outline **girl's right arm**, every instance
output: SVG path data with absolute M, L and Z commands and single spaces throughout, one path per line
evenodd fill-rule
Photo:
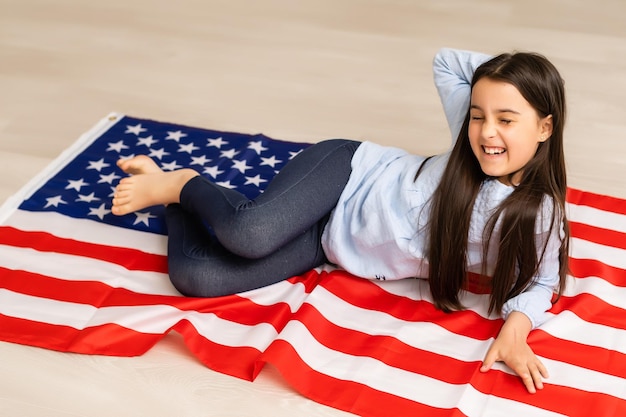
M 433 61 L 434 82 L 439 94 L 449 126 L 452 136 L 453 143 L 456 141 L 469 108 L 471 89 L 471 81 L 475 70 L 478 66 L 491 58 L 491 56 L 480 53 L 446 48 L 442 48 L 437 53 Z

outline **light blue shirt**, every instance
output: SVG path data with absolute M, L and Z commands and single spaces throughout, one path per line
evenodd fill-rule
M 357 150 L 352 160 L 352 173 L 323 233 L 322 244 L 329 261 L 360 277 L 371 279 L 392 280 L 412 277 L 423 278 L 428 277 L 428 262 L 426 256 L 428 237 L 426 231 L 430 213 L 430 199 L 439 183 L 448 160 L 449 153 L 436 156 L 428 161 L 416 181 L 415 176 L 425 157 L 412 155 L 401 149 L 364 142 Z M 535 238 L 540 251 L 548 238 L 548 246 L 533 284 L 523 293 L 507 301 L 502 312 L 504 319 L 513 311 L 519 311 L 527 315 L 535 328 L 546 319 L 546 310 L 550 309 L 553 292 L 559 281 L 559 229 L 549 237 L 552 204 L 544 204 L 537 225 Z M 475 68 L 491 57 L 483 54 L 442 48 L 437 54 L 433 62 L 434 78 L 454 141 L 457 137 L 469 106 L 471 79 Z M 466 271 L 481 273 L 483 262 L 483 231 L 491 215 L 504 199 L 511 194 L 513 188 L 495 180 L 487 180 L 482 184 L 473 209 L 469 230 Z M 492 274 L 496 259 L 499 227 L 497 222 L 488 252 L 487 273 Z

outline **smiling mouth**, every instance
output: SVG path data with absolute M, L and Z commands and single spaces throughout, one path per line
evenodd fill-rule
M 492 147 L 482 146 L 483 152 L 489 155 L 498 155 L 502 154 L 506 152 L 506 149 L 501 147 Z

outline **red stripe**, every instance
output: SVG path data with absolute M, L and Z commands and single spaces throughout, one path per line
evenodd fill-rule
M 367 334 L 360 331 L 341 327 L 327 320 L 314 306 L 305 305 L 294 315 L 294 320 L 300 320 L 319 342 L 330 349 L 358 357 L 369 357 L 380 361 L 392 367 L 423 375 L 452 384 L 462 384 L 468 381 L 480 365 L 480 362 L 466 362 L 436 353 L 414 347 L 403 342 L 392 336 Z
M 108 324 L 90 327 L 80 330 L 69 326 L 38 322 L 4 315 L 0 313 L 0 339 L 26 345 L 35 346 L 58 351 L 113 356 L 138 356 L 143 354 L 156 344 L 163 336 L 162 334 L 151 334 L 138 332 L 115 324 Z
M 485 373 L 479 372 L 480 362 L 465 362 L 452 358 L 414 348 L 391 337 L 383 336 L 374 336 L 339 327 L 327 321 L 311 306 L 303 320 L 306 327 L 319 342 L 331 349 L 355 356 L 374 358 L 393 367 L 453 384 L 471 383 L 475 388 L 483 393 L 530 404 L 545 409 L 572 416 L 585 416 L 592 415 L 580 411 L 578 406 L 572 406 L 571 402 L 565 400 L 573 397 L 586 399 L 595 404 L 599 402 L 610 403 L 619 402 L 621 409 L 626 410 L 626 401 L 613 398 L 607 395 L 581 391 L 574 388 L 567 388 L 546 384 L 546 388 L 536 396 L 530 396 L 517 376 L 497 371 Z M 538 334 L 533 334 L 529 341 L 536 353 L 562 361 L 565 353 L 566 362 L 607 373 L 616 374 L 609 362 L 602 361 L 606 358 L 606 350 L 581 346 L 577 350 L 571 343 L 567 352 L 561 352 L 562 342 L 542 332 Z M 604 351 L 604 355 L 589 355 L 595 351 Z
M 621 416 L 626 415 L 626 400 L 602 393 L 585 391 L 570 387 L 550 384 L 549 380 L 544 382 L 544 388 L 535 394 L 529 394 L 517 376 L 495 370 L 484 373 L 477 372 L 471 383 L 476 389 L 483 393 L 526 404 L 542 409 L 572 417 L 609 416 Z M 504 409 L 500 411 L 503 416 L 511 412 Z M 606 414 L 606 410 L 615 410 L 616 414 Z
M 281 373 L 287 382 L 304 395 L 320 403 L 365 417 L 388 416 L 400 416 L 459 417 L 466 416 L 457 409 L 442 409 L 419 403 L 377 390 L 363 384 L 351 381 L 341 380 L 314 370 L 300 357 L 291 344 L 282 340 L 275 340 L 259 359 L 275 366 Z
M 143 355 L 159 341 L 165 334 L 150 334 L 138 332 L 115 324 L 109 324 L 91 327 L 80 330 L 67 326 L 44 323 L 11 317 L 0 314 L 0 339 L 30 346 L 34 346 L 64 352 L 127 357 Z M 184 320 L 172 327 L 181 334 L 191 352 L 211 370 L 252 381 L 258 372 L 255 364 L 260 354 L 259 350 L 249 347 L 230 347 L 218 344 L 200 335 L 190 323 Z
M 304 286 L 304 291 L 309 294 L 317 287 L 320 282 L 324 277 L 326 273 L 325 272 L 319 273 L 314 269 L 297 276 L 291 277 L 287 281 L 293 284 L 300 284 Z
M 435 322 L 449 331 L 479 340 L 485 340 L 497 334 L 502 324 L 502 319 L 488 320 L 471 310 L 466 310 L 449 314 L 437 309 L 429 302 L 422 300 L 418 301 L 387 292 L 374 283 L 363 279 L 354 277 L 343 271 L 332 271 L 329 278 L 324 280 L 319 284 L 348 303 L 361 308 L 386 313 L 404 321 L 415 322 L 419 321 L 428 322 Z
M 614 197 L 587 192 L 569 188 L 567 194 L 567 201 L 572 204 L 588 206 L 601 210 L 626 215 L 626 206 L 625 202 L 626 200 Z
M 257 348 L 243 346 L 241 347 L 234 347 L 218 344 L 198 333 L 196 329 L 188 320 L 183 320 L 177 324 L 172 328 L 182 335 L 186 345 L 193 354 L 206 366 L 215 371 L 250 381 L 254 380 L 260 371 L 257 365 L 261 353 Z
M 292 314 L 289 305 L 281 302 L 268 306 L 260 305 L 238 295 L 213 298 L 200 298 L 143 294 L 138 293 L 122 288 L 111 287 L 101 282 L 93 281 L 68 281 L 23 271 L 15 271 L 0 267 L 0 287 L 22 294 L 59 301 L 89 305 L 99 308 L 105 307 L 134 306 L 168 305 L 183 311 L 195 311 L 201 313 L 212 313 L 223 319 L 246 325 L 256 325 L 264 322 L 273 325 L 278 332 L 283 328 Z
M 300 320 L 320 343 L 332 349 L 351 355 L 375 358 L 393 367 L 415 373 L 424 375 L 453 384 L 461 384 L 469 381 L 481 362 L 466 362 L 408 345 L 391 336 L 372 335 L 355 330 L 343 328 L 329 321 L 311 305 L 304 305 L 294 318 Z M 558 339 L 542 331 L 538 330 L 530 335 L 529 341 L 535 352 L 543 356 L 592 370 L 626 378 L 626 356 L 618 352 L 611 352 L 610 356 L 625 364 L 623 367 L 615 367 L 607 361 L 598 361 L 599 358 L 607 357 L 607 349 L 579 344 Z M 560 352 L 560 347 L 567 344 L 570 349 L 565 352 Z M 408 362 L 406 358 L 415 358 Z M 485 341 L 485 349 L 489 342 Z
M 582 293 L 572 297 L 562 296 L 550 311 L 556 315 L 568 309 L 582 319 L 588 322 L 619 329 L 626 330 L 626 310 L 609 304 L 600 298 L 594 295 L 586 293 Z
M 457 312 L 446 314 L 434 309 L 429 303 L 412 301 L 402 297 L 393 295 L 380 290 L 378 286 L 368 283 L 377 294 L 367 294 L 367 290 L 373 290 L 364 286 L 357 286 L 357 281 L 347 285 L 352 289 L 347 291 L 341 296 L 359 294 L 359 300 L 355 303 L 367 309 L 389 313 L 405 321 L 414 322 L 422 321 L 435 323 L 455 333 L 479 340 L 485 340 L 496 335 L 499 331 L 502 322 L 498 320 L 488 320 L 475 314 L 467 315 L 468 311 Z M 574 297 L 562 297 L 552 310 L 556 314 L 566 309 L 571 311 L 586 321 L 619 329 L 626 329 L 626 310 L 613 306 L 590 294 L 581 294 Z M 588 369 L 592 369 L 626 378 L 626 373 L 621 369 L 611 366 L 603 368 L 593 359 L 606 349 L 580 345 L 579 352 L 585 351 L 589 354 L 568 357 L 565 361 Z M 364 346 L 368 345 L 364 339 L 360 339 L 354 332 L 346 331 L 346 334 L 334 334 L 333 339 L 348 344 L 348 340 L 358 340 Z M 613 352 L 613 357 L 619 357 L 626 365 L 626 355 Z M 445 380 L 450 377 L 443 374 L 433 375 L 436 379 Z M 328 290 L 331 286 L 325 281 L 321 284 Z M 557 346 L 563 341 L 552 338 Z M 333 323 L 324 323 L 325 327 L 332 328 Z M 407 353 L 401 356 L 411 357 L 416 354 Z M 367 355 L 363 352 L 352 352 L 359 355 Z M 429 310 L 431 306 L 429 314 L 423 314 L 425 310 Z M 365 338 L 374 337 L 365 334 Z M 451 368 L 459 364 L 450 364 Z M 398 311 L 407 312 L 399 315 Z M 337 284 L 339 280 L 334 280 L 333 283 Z M 403 365 L 394 364 L 397 368 Z M 340 345 L 334 348 L 341 349 Z
M 626 233 L 610 230 L 575 222 L 570 222 L 570 228 L 572 237 L 579 238 L 588 241 L 603 245 L 621 249 L 626 249 Z
M 570 258 L 569 267 L 571 275 L 577 278 L 598 277 L 616 286 L 626 287 L 626 270 L 608 265 L 605 264 L 600 261 L 592 259 L 584 259 Z
M 453 417 L 466 415 L 457 409 L 441 409 L 402 398 L 389 393 L 381 392 L 363 384 L 351 381 L 340 380 L 316 371 L 306 364 L 290 344 L 278 339 L 267 350 L 260 358 L 276 366 L 285 378 L 293 387 L 304 395 L 318 402 L 363 416 L 391 416 L 414 415 Z M 476 372 L 469 382 L 480 392 L 515 401 L 573 417 L 588 417 L 593 415 L 604 416 L 608 410 L 614 410 L 616 416 L 626 414 L 626 401 L 603 393 L 587 392 L 568 387 L 553 385 L 546 383 L 544 389 L 533 395 L 526 391 L 518 377 L 499 371 L 480 373 L 476 365 Z M 490 410 L 496 415 L 498 410 Z M 500 413 L 507 413 L 504 408 Z
M 548 358 L 575 366 L 622 378 L 626 378 L 626 354 L 603 347 L 593 346 L 583 344 L 558 338 L 553 336 L 542 330 L 538 329 L 529 334 L 528 342 L 531 346 L 537 355 Z
M 30 248 L 44 252 L 53 252 L 87 257 L 117 264 L 131 270 L 151 271 L 163 273 L 167 273 L 167 256 L 146 253 L 136 249 L 109 246 L 58 237 L 46 232 L 23 231 L 12 227 L 0 226 L 0 244 L 25 248 Z

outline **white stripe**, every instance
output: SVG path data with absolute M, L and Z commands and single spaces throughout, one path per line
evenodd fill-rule
M 47 181 L 64 167 L 68 162 L 72 160 L 93 142 L 97 138 L 114 125 L 124 116 L 117 113 L 112 113 L 99 121 L 88 131 L 79 137 L 71 146 L 66 149 L 43 170 L 34 177 L 14 195 L 8 198 L 6 202 L 0 207 L 0 224 L 2 224 L 6 218 L 12 214 L 22 202 L 27 199 Z
M 171 295 L 180 296 L 180 293 L 172 285 L 167 274 L 148 271 L 130 271 L 119 265 L 87 257 L 50 252 L 40 252 L 33 249 L 0 245 L 0 266 L 14 270 L 22 270 L 63 280 L 74 281 L 88 281 L 101 282 L 115 288 L 124 288 L 137 293 L 160 295 Z
M 202 336 L 216 343 L 233 347 L 252 347 L 262 351 L 277 337 L 277 333 L 272 325 L 265 323 L 254 325 L 245 325 L 222 319 L 212 313 L 201 313 L 194 311 L 184 311 L 168 305 L 136 306 L 120 306 L 99 308 L 89 305 L 57 301 L 15 293 L 4 289 L 0 289 L 0 313 L 9 316 L 44 323 L 68 326 L 80 330 L 105 324 L 116 324 L 140 333 L 153 334 L 164 334 L 182 320 L 187 319 Z
M 297 311 L 306 300 L 309 295 L 306 291 L 305 284 L 298 282 L 294 284 L 286 280 L 271 285 L 238 294 L 242 297 L 247 299 L 256 304 L 266 306 L 270 306 L 283 303 L 288 305 L 292 313 Z M 326 264 L 313 269 L 318 275 L 324 272 L 331 272 L 338 269 L 330 264 Z
M 626 288 L 613 285 L 602 278 L 594 277 L 577 278 L 569 277 L 564 293 L 565 296 L 572 297 L 585 293 L 593 295 L 599 298 L 604 302 L 610 305 L 626 310 Z
M 16 210 L 14 214 L 6 219 L 4 225 L 9 226 L 25 231 L 46 232 L 61 238 L 72 239 L 84 242 L 119 247 L 128 247 L 148 253 L 162 255 L 167 255 L 167 237 L 158 234 L 133 230 L 101 223 L 90 219 L 77 219 L 54 212 L 33 212 L 21 210 Z
M 387 292 L 401 297 L 416 301 L 426 301 L 434 305 L 428 282 L 426 279 L 400 279 L 398 280 L 377 281 L 372 280 L 371 282 Z M 476 294 L 466 291 L 460 291 L 459 298 L 461 303 L 467 310 L 471 310 L 482 317 L 489 319 L 499 318 L 500 316 L 496 314 L 488 314 L 489 295 L 483 294 Z
M 317 341 L 303 324 L 297 321 L 291 321 L 280 334 L 279 338 L 291 344 L 305 363 L 313 369 L 336 379 L 352 381 L 366 385 L 374 389 L 430 406 L 449 409 L 458 408 L 469 417 L 486 415 L 484 410 L 489 410 L 490 415 L 511 414 L 511 410 L 516 410 L 513 415 L 534 416 L 560 416 L 547 410 L 481 393 L 468 384 L 460 385 L 446 383 L 426 376 L 391 367 L 373 358 L 353 356 L 329 349 Z
M 541 326 L 541 329 L 558 338 L 571 341 L 589 346 L 593 346 L 626 354 L 626 331 L 624 330 L 603 325 L 586 322 L 572 312 L 566 310 L 556 315 L 551 315 L 552 317 Z
M 263 352 L 278 336 L 277 330 L 270 324 L 266 323 L 261 323 L 254 325 L 246 325 L 235 322 L 222 319 L 211 313 L 200 313 L 195 312 L 187 312 L 184 318 L 188 320 L 193 325 L 200 335 L 211 341 L 225 346 L 238 347 L 251 347 Z
M 479 340 L 453 333 L 436 324 L 429 322 L 411 322 L 398 319 L 386 313 L 359 308 L 343 301 L 321 287 L 317 287 L 311 294 L 307 302 L 314 306 L 324 317 L 335 325 L 371 335 L 390 336 L 410 346 L 466 362 L 482 362 L 493 339 Z M 581 335 L 576 342 L 594 346 L 592 342 L 601 347 L 614 350 L 614 342 L 621 346 L 621 350 L 626 351 L 626 332 L 584 322 L 574 315 L 568 312 L 570 317 L 562 317 L 563 312 L 557 316 L 567 322 L 554 324 L 554 320 L 550 321 L 551 325 L 543 324 L 542 329 L 560 338 L 572 340 L 571 334 Z M 563 370 L 565 365 L 571 368 L 565 373 L 552 373 L 549 383 L 567 386 L 582 390 L 604 392 L 604 386 L 601 380 L 596 377 L 593 371 L 572 365 L 560 364 L 558 369 Z M 513 374 L 509 368 L 501 364 L 497 364 L 494 369 Z M 559 329 L 561 334 L 554 334 L 553 328 Z M 570 329 L 581 329 L 579 333 Z M 604 340 L 605 346 L 599 345 Z
M 599 261 L 607 265 L 622 269 L 626 269 L 626 250 L 618 248 L 602 245 L 573 237 L 570 242 L 571 257 L 578 259 L 590 259 Z
M 549 371 L 550 377 L 544 383 L 570 387 L 589 392 L 597 392 L 613 396 L 622 399 L 626 399 L 626 384 L 624 379 L 619 377 L 576 366 L 567 363 L 544 358 L 540 359 Z
M 626 233 L 626 215 L 606 211 L 591 207 L 581 205 L 569 204 L 568 207 L 568 216 L 570 220 L 596 227 Z
M 402 320 L 384 312 L 359 308 L 339 298 L 319 285 L 310 295 L 307 302 L 313 306 L 328 320 L 338 326 L 355 330 L 369 335 L 390 336 L 410 346 L 467 362 L 482 361 L 488 347 L 483 341 L 452 333 L 439 325 L 429 322 L 413 322 Z M 442 340 L 451 340 L 455 343 L 441 343 Z
M 237 294 L 247 299 L 256 304 L 264 306 L 270 306 L 283 303 L 288 305 L 291 312 L 293 313 L 297 311 L 307 298 L 309 294 L 305 292 L 305 286 L 301 283 L 292 284 L 287 281 L 283 281 L 264 287 Z

